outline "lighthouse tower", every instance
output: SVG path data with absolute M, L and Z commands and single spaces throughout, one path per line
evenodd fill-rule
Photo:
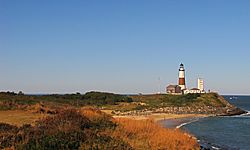
M 184 66 L 181 62 L 179 70 L 179 86 L 181 87 L 181 91 L 182 90 L 186 89 L 185 80 L 185 71 Z

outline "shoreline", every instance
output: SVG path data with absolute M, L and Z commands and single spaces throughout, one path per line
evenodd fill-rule
M 191 116 L 180 118 L 169 119 L 163 120 L 158 121 L 163 127 L 173 129 L 179 129 L 184 126 L 191 123 L 198 121 L 200 119 L 209 117 L 213 117 L 212 115 L 200 116 L 202 115 L 199 115 L 195 116 Z
M 186 113 L 188 114 L 183 114 L 165 113 L 153 113 L 145 115 L 113 115 L 110 110 L 101 110 L 104 112 L 111 115 L 112 117 L 117 118 L 127 118 L 136 120 L 140 120 L 149 119 L 159 123 L 165 122 L 164 125 L 164 127 L 169 128 L 180 128 L 185 125 L 199 120 L 199 119 L 207 117 L 224 116 L 234 116 L 248 114 L 249 112 L 236 107 L 234 109 L 229 112 L 221 114 L 198 114 L 200 113 L 195 114 L 191 113 L 192 114 Z
M 182 127 L 186 125 L 200 120 L 201 119 L 211 117 L 219 117 L 246 116 L 244 115 L 248 116 L 250 115 L 250 111 L 243 110 L 238 108 L 239 109 L 235 109 L 236 111 L 225 114 L 173 114 L 159 113 L 155 113 L 148 115 L 143 115 L 133 116 L 129 115 L 121 116 L 112 116 L 115 118 L 123 117 L 133 119 L 139 120 L 146 119 L 151 119 L 162 126 L 162 127 L 170 129 L 179 129 L 185 131 Z M 198 139 L 195 135 L 191 134 L 190 135 L 191 137 L 196 139 L 199 145 L 200 145 L 200 149 L 210 149 L 212 150 L 225 149 L 229 148 L 223 145 L 219 145 L 216 143 L 214 143 L 208 142 L 203 139 Z
M 142 120 L 149 119 L 154 121 L 158 123 L 164 127 L 167 128 L 180 128 L 185 125 L 190 123 L 196 121 L 201 118 L 210 117 L 214 115 L 202 114 L 176 114 L 158 113 L 152 113 L 154 114 L 146 115 L 128 115 L 120 116 L 114 115 L 111 117 L 118 118 L 127 118 L 137 120 Z
M 175 127 L 178 129 L 179 129 L 184 126 L 186 125 L 194 122 L 199 121 L 199 119 L 203 118 L 205 117 L 200 117 L 202 118 L 192 118 L 194 119 L 188 122 L 183 123 Z

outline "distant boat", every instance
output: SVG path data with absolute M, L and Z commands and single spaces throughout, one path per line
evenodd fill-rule
M 237 100 L 239 98 L 234 96 L 229 98 L 231 100 Z

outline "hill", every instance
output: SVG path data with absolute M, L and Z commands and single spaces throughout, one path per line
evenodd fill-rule
M 246 112 L 234 106 L 224 99 L 223 97 L 216 93 L 206 93 L 204 94 L 197 94 L 175 95 L 162 94 L 146 95 L 138 95 L 130 96 L 133 100 L 133 102 L 137 102 L 139 104 L 133 109 L 135 110 L 130 110 L 129 114 L 130 113 L 140 114 L 147 113 L 145 114 L 152 113 L 161 113 L 184 114 L 201 114 L 224 115 L 235 115 L 244 113 Z M 117 110 L 118 114 L 122 112 L 118 110 Z
M 136 95 L 130 96 L 122 95 L 111 93 L 93 92 L 89 92 L 85 94 L 75 93 L 77 94 L 68 94 L 60 95 L 56 94 L 48 95 L 30 95 L 18 94 L 10 92 L 0 92 L 0 110 L 14 110 L 18 109 L 27 110 L 34 110 L 34 109 L 38 112 L 43 112 L 51 114 L 55 114 L 61 109 L 66 107 L 69 108 L 77 108 L 85 106 L 92 106 L 104 109 L 112 110 L 112 113 L 117 115 L 134 114 L 141 115 L 139 114 L 158 113 L 188 114 L 186 113 L 196 114 L 194 113 L 202 114 L 225 115 L 231 115 L 245 113 L 241 110 L 232 105 L 223 98 L 223 97 L 216 93 L 197 94 L 177 95 L 158 94 L 150 95 Z

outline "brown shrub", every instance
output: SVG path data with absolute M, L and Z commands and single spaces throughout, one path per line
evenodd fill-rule
M 116 125 L 114 121 L 113 117 L 103 112 L 98 109 L 96 109 L 92 107 L 86 107 L 79 110 L 79 111 L 82 115 L 86 117 L 91 121 L 92 125 L 92 127 L 96 128 L 97 129 L 113 129 L 117 126 Z
M 75 130 L 81 130 L 85 128 L 89 128 L 90 126 L 90 120 L 84 116 L 77 112 L 73 109 L 68 109 L 70 110 L 65 110 L 54 116 L 48 117 L 44 119 L 42 119 L 36 122 L 36 126 L 41 129 L 42 129 L 47 132 L 55 132 L 59 130 L 60 131 L 66 132 L 70 130 L 70 131 Z
M 13 135 L 17 134 L 18 130 L 18 127 L 14 126 L 15 125 L 11 125 L 4 123 L 0 123 L 0 149 L 6 148 L 7 147 L 11 147 L 15 142 L 15 136 Z
M 30 105 L 31 106 L 27 107 L 27 110 L 33 113 L 37 113 L 48 114 L 56 114 L 60 112 L 60 110 L 63 110 L 63 108 L 59 109 L 61 108 L 58 106 L 53 106 L 53 105 L 51 106 L 45 105 L 42 103 L 36 103 L 38 104 Z
M 94 119 L 103 117 L 111 119 L 112 117 L 109 115 L 108 115 L 105 113 L 96 108 L 92 107 L 84 107 L 80 109 L 79 112 L 86 117 L 91 120 L 95 120 Z

